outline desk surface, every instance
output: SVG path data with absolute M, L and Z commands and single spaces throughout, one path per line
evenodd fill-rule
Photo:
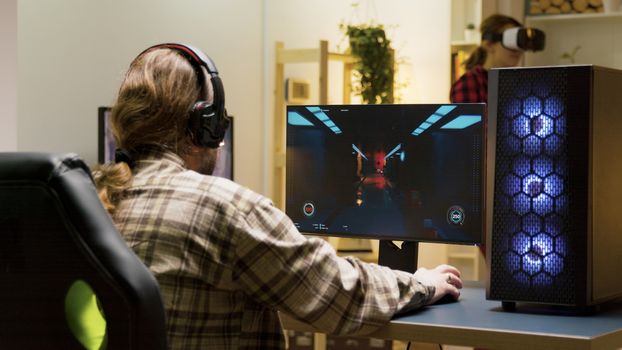
M 446 344 L 483 347 L 489 349 L 615 349 L 622 348 L 622 303 L 616 303 L 603 306 L 602 310 L 590 316 L 578 316 L 565 311 L 547 306 L 524 304 L 517 304 L 517 312 L 506 312 L 502 310 L 500 302 L 485 300 L 485 290 L 480 287 L 462 289 L 460 302 L 428 306 L 416 312 L 397 317 L 388 325 L 367 337 Z M 311 327 L 284 315 L 283 322 L 286 329 L 313 331 Z

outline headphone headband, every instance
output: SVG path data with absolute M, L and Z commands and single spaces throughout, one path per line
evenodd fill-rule
M 175 43 L 165 43 L 152 46 L 144 50 L 139 56 L 145 53 L 154 49 L 163 48 L 167 48 L 175 50 L 183 54 L 192 61 L 191 63 L 197 64 L 201 66 L 205 67 L 210 75 L 219 73 L 214 63 L 209 56 L 208 56 L 202 51 L 198 49 L 191 45 Z
M 224 87 L 220 78 L 215 64 L 204 52 L 190 45 L 175 43 L 164 43 L 152 46 L 144 50 L 139 56 L 154 49 L 165 48 L 171 49 L 181 54 L 192 66 L 195 70 L 200 84 L 205 83 L 208 79 L 201 68 L 202 66 L 207 70 L 213 90 L 213 102 L 209 103 L 205 101 L 198 101 L 190 108 L 189 128 L 192 132 L 195 142 L 199 145 L 213 148 L 217 148 L 222 140 L 230 122 L 225 107 L 225 100 Z

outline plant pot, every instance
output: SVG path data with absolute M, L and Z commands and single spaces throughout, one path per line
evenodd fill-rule
M 479 34 L 477 30 L 473 29 L 465 29 L 464 32 L 464 39 L 466 42 L 473 43 L 478 43 L 479 41 Z

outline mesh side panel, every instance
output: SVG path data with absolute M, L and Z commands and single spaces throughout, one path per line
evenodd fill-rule
M 481 206 L 482 184 L 482 161 L 481 157 L 482 151 L 482 138 L 478 135 L 474 135 L 473 138 L 472 151 L 473 149 L 473 163 L 472 192 L 472 207 L 474 213 L 481 213 Z
M 499 72 L 495 177 L 490 294 L 491 299 L 510 301 L 529 301 L 556 304 L 576 304 L 577 300 L 584 299 L 587 219 L 587 163 L 590 89 L 589 72 L 584 66 L 578 75 L 566 67 L 505 70 Z

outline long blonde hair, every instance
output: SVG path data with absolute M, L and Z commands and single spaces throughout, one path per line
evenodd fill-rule
M 188 128 L 189 111 L 197 100 L 208 94 L 206 86 L 199 86 L 197 74 L 189 61 L 176 51 L 165 48 L 158 48 L 143 53 L 132 62 L 119 89 L 118 96 L 111 113 L 111 129 L 118 147 L 128 151 L 136 159 L 140 159 L 142 151 L 149 147 L 157 147 L 169 150 L 182 155 L 193 138 Z M 125 162 L 102 164 L 95 168 L 93 174 L 101 201 L 109 212 L 113 213 L 124 191 L 131 185 L 133 176 L 131 167 Z
M 480 32 L 483 36 L 484 33 L 501 33 L 507 26 L 518 27 L 522 24 L 517 20 L 509 16 L 498 14 L 493 14 L 485 19 L 480 26 Z M 485 62 L 487 57 L 487 53 L 483 46 L 480 44 L 470 55 L 465 64 L 466 69 L 470 70 L 478 65 L 483 65 Z

